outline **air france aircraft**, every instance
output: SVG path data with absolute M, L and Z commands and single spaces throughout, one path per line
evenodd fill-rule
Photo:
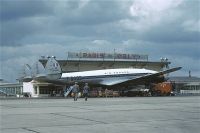
M 125 68 L 117 69 L 113 69 L 93 70 L 89 71 L 77 72 L 62 73 L 61 67 L 57 61 L 54 57 L 52 57 L 48 59 L 48 60 L 45 67 L 45 72 L 44 74 L 40 74 L 32 75 L 32 80 L 42 81 L 61 84 L 71 84 L 75 82 L 84 83 L 89 83 L 90 85 L 94 85 L 113 86 L 120 85 L 137 84 L 155 82 L 161 82 L 165 80 L 164 75 L 165 74 L 173 72 L 178 70 L 182 68 L 181 67 L 177 67 L 162 71 L 159 72 L 157 71 L 145 69 Z M 30 77 L 31 76 L 26 76 L 21 80 L 28 81 L 24 78 L 26 77 Z

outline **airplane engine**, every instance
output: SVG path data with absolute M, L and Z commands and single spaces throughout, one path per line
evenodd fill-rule
M 46 78 L 50 80 L 55 80 L 61 78 L 62 70 L 59 64 L 56 60 L 54 56 L 51 57 L 50 56 L 46 64 L 45 68 L 46 74 Z

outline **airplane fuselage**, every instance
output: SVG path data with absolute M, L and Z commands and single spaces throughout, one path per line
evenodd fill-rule
M 127 69 L 112 69 L 96 70 L 80 72 L 62 73 L 61 79 L 65 80 L 67 82 L 75 82 L 73 81 L 82 82 L 86 82 L 94 84 L 97 84 L 103 81 L 109 80 L 113 80 L 111 79 L 116 78 L 120 80 L 126 79 L 130 79 L 140 77 L 145 75 L 152 74 L 156 73 L 156 71 L 144 69 L 137 69 L 129 68 Z

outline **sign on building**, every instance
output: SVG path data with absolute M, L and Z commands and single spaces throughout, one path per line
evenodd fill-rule
M 86 59 L 113 59 L 117 60 L 121 59 L 126 60 L 148 60 L 148 55 L 135 54 L 131 54 L 117 53 L 105 53 L 89 52 L 78 52 L 80 53 L 74 52 L 68 52 L 68 58 Z

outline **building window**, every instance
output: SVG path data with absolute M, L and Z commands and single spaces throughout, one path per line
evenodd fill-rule
M 40 94 L 50 94 L 50 90 L 47 88 L 40 88 Z

